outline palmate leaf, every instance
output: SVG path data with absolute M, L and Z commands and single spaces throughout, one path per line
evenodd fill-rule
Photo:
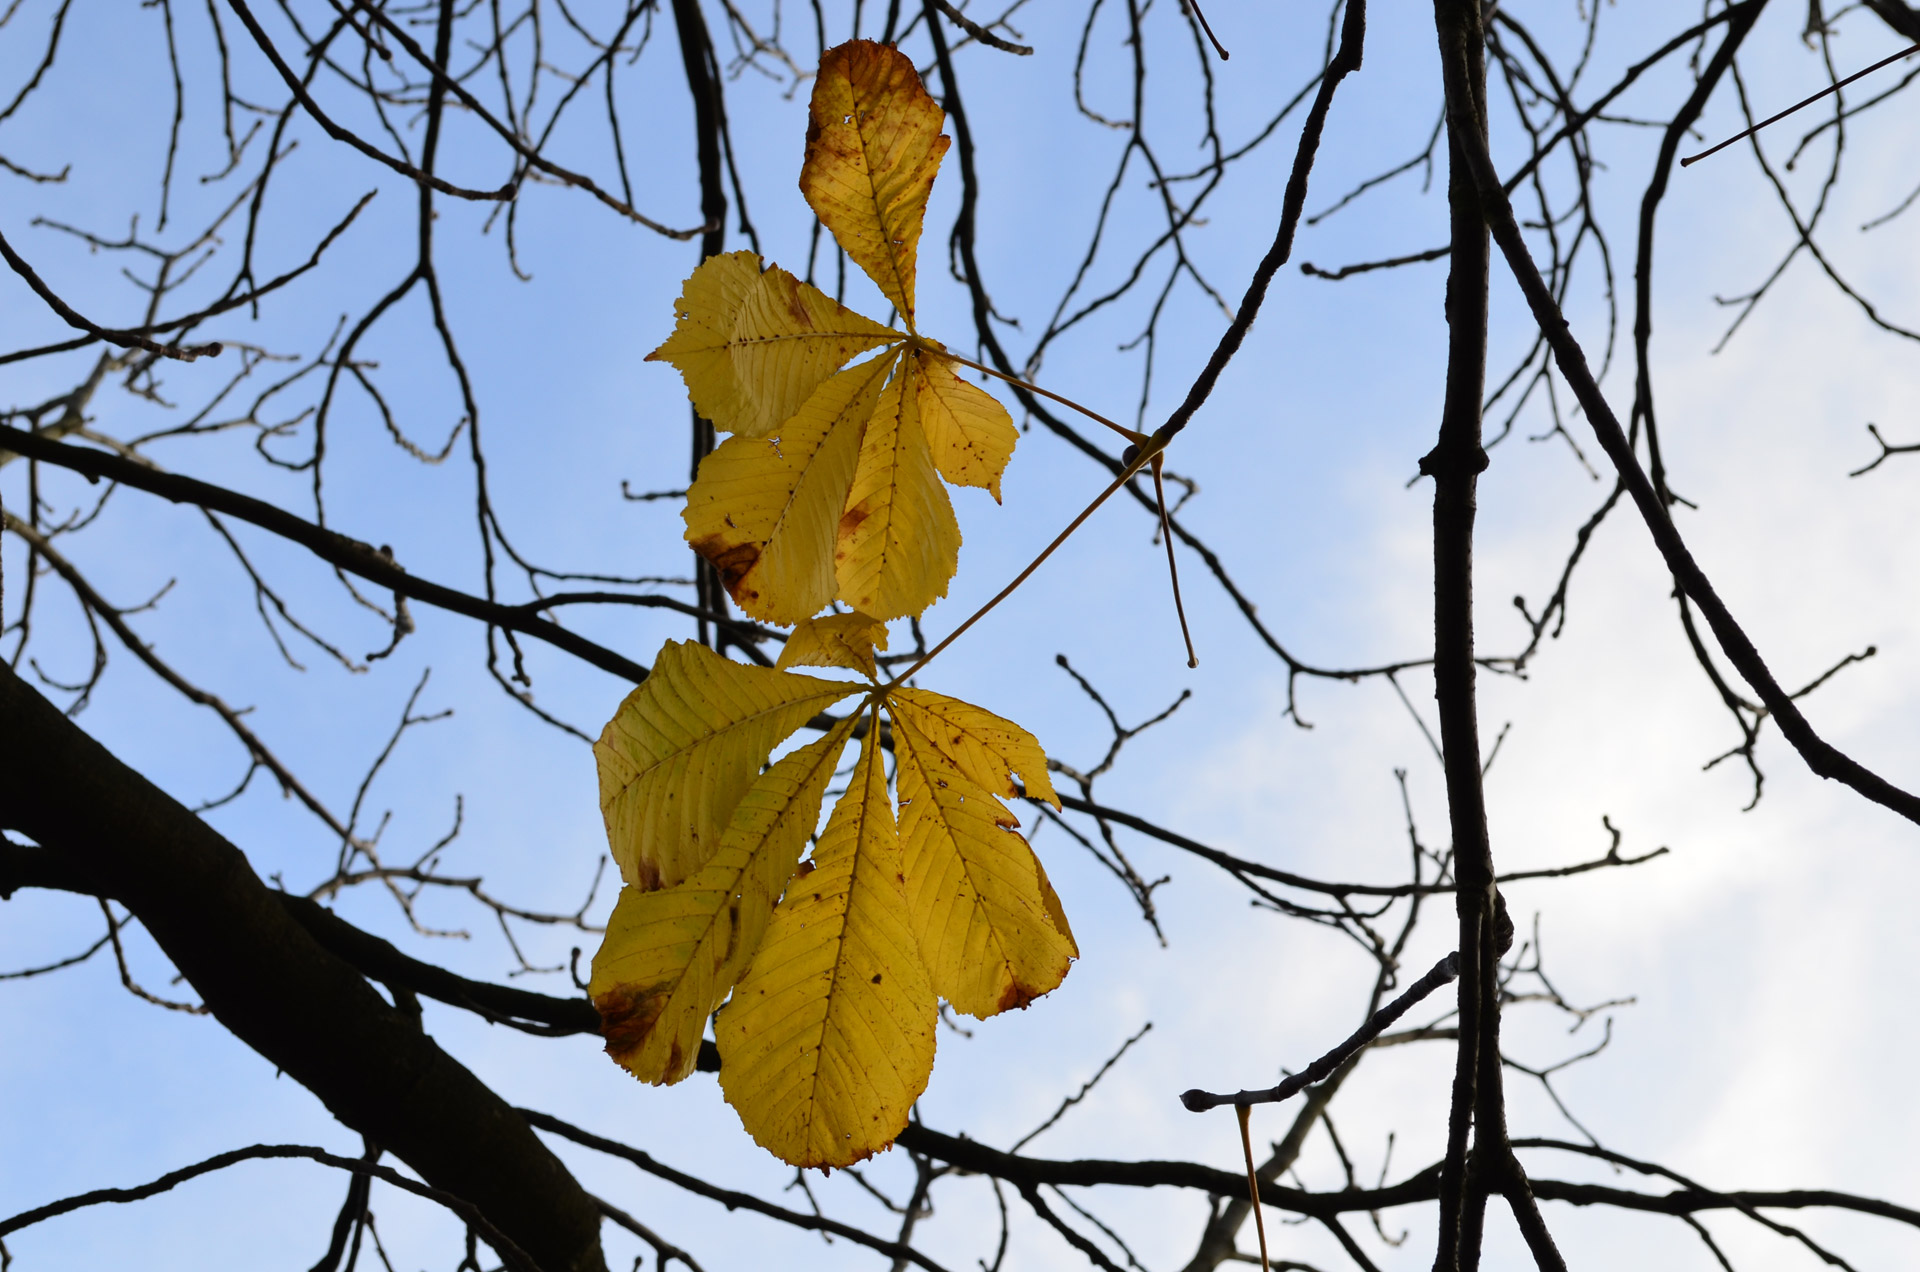
M 870 679 L 877 676 L 875 650 L 887 649 L 887 633 L 885 623 L 856 611 L 850 614 L 832 614 L 809 620 L 798 625 L 785 644 L 775 666 L 781 669 L 797 666 L 842 667 L 857 671 Z
M 764 269 L 756 253 L 740 251 L 710 257 L 688 278 L 675 305 L 677 320 L 673 334 L 646 358 L 669 362 L 682 373 L 695 408 L 721 430 L 751 437 L 766 436 L 788 420 L 832 373 L 858 354 L 906 339 L 904 334 L 865 318 L 776 266 Z
M 628 696 L 595 744 L 603 814 L 613 857 L 627 883 L 644 890 L 673 886 L 699 870 L 716 853 L 735 808 L 774 747 L 820 711 L 857 691 L 858 685 L 736 664 L 697 644 L 672 641 L 663 648 L 648 679 Z
M 915 934 L 934 989 L 958 1010 L 982 1018 L 1025 1004 L 1059 986 L 1078 951 L 1059 901 L 1030 845 L 1017 832 L 1018 820 L 907 719 L 895 713 L 893 723 L 906 887 Z
M 920 359 L 908 356 L 884 390 L 868 421 L 854 478 L 839 523 L 833 563 L 841 600 L 880 620 L 917 615 L 944 594 L 956 569 L 961 536 L 951 503 L 937 473 L 919 418 Z
M 908 917 L 901 853 L 875 729 L 868 732 L 847 793 L 833 811 L 808 871 L 791 882 L 750 967 L 716 1022 L 721 1088 L 754 1140 L 791 1165 L 830 1167 L 851 1165 L 887 1146 L 898 1135 L 930 1075 L 935 1047 L 936 1004 Z
M 650 891 L 628 885 L 622 890 L 594 965 L 588 991 L 602 1018 L 608 1053 L 638 1078 L 655 1084 L 677 1082 L 692 1072 L 707 1018 L 730 991 L 760 943 L 770 915 L 818 821 L 823 795 L 855 721 L 851 716 L 818 741 L 789 754 L 757 778 L 736 807 L 717 853 L 705 867 L 675 887 Z
M 1010 416 L 996 398 L 960 378 L 956 360 L 914 328 L 914 273 L 928 193 L 947 145 L 941 112 L 905 56 L 888 46 L 858 40 L 826 52 L 812 97 L 802 191 L 842 248 L 893 302 L 907 332 L 862 318 L 809 284 L 745 251 L 711 257 L 690 276 L 676 305 L 676 329 L 648 359 L 668 361 L 681 372 L 696 410 L 733 437 L 703 461 L 688 496 L 686 536 L 749 615 L 767 622 L 794 624 L 837 599 L 882 620 L 919 614 L 944 595 L 957 566 L 960 532 L 944 482 L 985 489 L 999 500 L 1001 475 L 1019 438 Z M 886 352 L 852 368 L 846 363 L 876 348 Z
M 862 441 L 888 369 L 887 359 L 875 359 L 844 370 L 825 381 L 773 438 L 731 437 L 703 460 L 683 514 L 691 547 L 714 566 L 735 602 L 752 617 L 779 624 L 795 624 L 825 607 L 836 596 L 835 551 L 841 520 L 861 457 Z
M 768 437 L 731 437 L 703 460 L 683 514 L 689 546 L 713 565 L 734 601 L 752 617 L 779 624 L 795 624 L 837 599 L 882 621 L 919 614 L 944 594 L 957 566 L 961 534 L 923 423 L 929 405 L 951 465 L 969 479 L 997 488 L 998 469 L 977 460 L 989 444 L 964 434 L 949 404 L 958 402 L 976 425 L 986 414 L 955 388 L 969 390 L 998 409 L 992 399 L 936 365 L 931 375 L 950 382 L 930 391 L 925 367 L 931 359 L 918 352 L 864 361 L 826 378 L 799 409 Z M 975 429 L 973 437 L 990 438 L 988 427 Z
M 857 39 L 823 53 L 810 105 L 805 159 L 799 187 L 816 214 L 848 255 L 869 275 L 913 331 L 917 250 L 931 185 L 950 142 L 940 131 L 945 115 L 927 92 L 910 60 L 891 46 Z
M 979 707 L 923 690 L 835 681 L 732 662 L 700 646 L 675 643 L 663 649 L 650 679 L 625 702 L 598 746 L 609 832 L 626 878 L 589 984 L 612 1058 L 645 1082 L 674 1083 L 692 1071 L 706 1020 L 732 992 L 715 1025 L 723 1090 L 756 1141 L 796 1166 L 850 1165 L 892 1142 L 931 1075 L 937 998 L 981 1018 L 1026 1003 L 1060 985 L 1078 951 L 1058 899 L 1005 804 L 1017 773 L 1035 796 L 1050 799 L 1044 753 L 1024 729 Z M 856 612 L 809 620 L 794 632 L 788 660 L 873 672 L 874 646 L 884 647 L 885 625 Z M 846 743 L 863 719 L 869 724 L 846 794 L 837 802 L 809 863 L 796 864 L 819 819 L 822 797 Z M 822 738 L 766 765 L 773 747 L 820 709 L 856 692 L 865 700 Z M 879 709 L 890 715 L 900 816 L 888 798 Z M 705 855 L 686 853 L 685 844 L 715 843 Z
M 1059 807 L 1038 742 L 1019 726 L 965 702 L 877 680 L 888 620 L 919 614 L 948 590 L 961 540 L 946 484 L 998 489 L 1019 433 L 997 400 L 959 377 L 961 361 L 915 329 L 914 270 L 929 188 L 948 144 L 941 115 L 905 56 L 862 40 L 825 54 L 813 95 L 802 189 L 823 223 L 893 304 L 907 331 L 872 322 L 749 252 L 712 257 L 686 281 L 672 335 L 651 356 L 680 370 L 696 408 L 730 437 L 701 462 L 684 511 L 688 539 L 749 616 L 795 628 L 773 669 L 744 666 L 696 645 L 669 645 L 596 744 L 608 836 L 625 882 L 589 985 L 613 1057 L 642 1080 L 673 1083 L 690 1072 L 713 1010 L 724 1093 L 755 1140 L 795 1166 L 847 1166 L 892 1143 L 930 1077 L 938 999 L 984 1018 L 1056 989 L 1079 953 L 1061 904 L 1004 800 L 1025 793 Z M 849 786 L 802 864 L 834 766 L 861 719 L 868 723 Z M 857 693 L 863 704 L 821 739 L 769 763 L 774 747 L 826 707 Z M 798 665 L 855 670 L 866 684 L 792 674 Z M 898 807 L 888 798 L 883 748 L 894 749 Z M 812 617 L 837 599 L 855 611 Z

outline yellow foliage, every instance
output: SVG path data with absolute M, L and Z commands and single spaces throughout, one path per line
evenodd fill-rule
M 714 855 L 735 809 L 773 747 L 822 710 L 856 691 L 856 684 L 740 665 L 692 642 L 671 642 L 663 648 L 648 679 L 625 699 L 594 748 L 611 853 L 626 882 L 646 891 L 675 885 L 694 873 Z
M 856 609 L 883 620 L 919 614 L 945 593 L 956 567 L 961 536 L 951 503 L 935 469 L 919 419 L 918 358 L 907 358 L 881 395 L 865 430 L 857 468 L 839 525 L 833 561 L 841 599 Z
M 753 252 L 739 251 L 717 255 L 703 262 L 683 284 L 682 295 L 675 301 L 676 325 L 669 338 L 647 356 L 647 361 L 668 361 L 682 373 L 695 409 L 708 420 L 727 421 L 748 417 L 754 409 L 747 389 L 733 363 L 734 331 L 748 294 L 759 286 L 762 271 L 759 257 Z
M 695 407 L 720 429 L 751 437 L 767 436 L 787 421 L 831 374 L 859 353 L 905 340 L 904 334 L 865 318 L 777 266 L 762 271 L 759 256 L 743 251 L 710 257 L 687 280 L 675 308 L 678 318 L 674 332 L 647 359 L 667 361 L 682 372 Z
M 683 513 L 690 545 L 715 568 L 735 603 L 756 619 L 783 624 L 797 623 L 826 606 L 836 594 L 834 555 L 842 515 L 861 454 L 862 435 L 880 394 L 888 360 L 875 359 L 844 370 L 824 382 L 793 417 L 771 438 L 733 437 L 702 461 Z
M 982 1018 L 1027 1003 L 1059 986 L 1078 951 L 1056 895 L 1012 814 L 994 797 L 972 781 L 915 726 L 896 713 L 893 730 L 908 905 L 920 951 L 935 991 L 960 1011 Z
M 866 687 L 861 709 L 837 722 L 823 738 L 766 765 L 774 746 L 817 713 L 863 686 L 731 662 L 697 644 L 669 643 L 647 681 L 626 700 L 596 747 L 610 840 L 626 881 L 595 964 L 590 989 L 612 1057 L 645 1082 L 674 1083 L 692 1070 L 706 1019 L 732 993 L 717 1022 L 723 1089 L 755 1140 L 794 1165 L 829 1166 L 853 1163 L 893 1141 L 931 1072 L 936 998 L 981 1018 L 1026 1003 L 1058 986 L 1078 952 L 1058 898 L 1000 796 L 1014 794 L 1016 771 L 1036 797 L 1053 799 L 1040 746 L 1019 726 L 957 699 L 896 685 Z M 873 647 L 885 648 L 885 624 L 858 612 L 811 620 L 796 630 L 782 661 L 873 669 Z M 869 725 L 847 792 L 835 806 L 810 862 L 797 865 L 843 747 L 863 717 Z M 900 815 L 889 802 L 878 711 L 890 715 Z
M 869 320 L 748 251 L 716 255 L 694 271 L 676 304 L 677 326 L 648 359 L 670 362 L 682 373 L 695 408 L 721 431 L 736 434 L 702 462 L 686 507 L 687 539 L 715 568 L 737 604 L 762 621 L 793 625 L 837 599 L 883 620 L 919 614 L 945 594 L 959 557 L 960 531 L 942 481 L 1000 494 L 1000 478 L 1019 436 L 998 400 L 959 377 L 944 347 L 913 332 L 914 269 L 927 195 L 949 140 L 939 132 L 944 118 L 904 54 L 870 41 L 855 41 L 827 52 L 813 91 L 802 189 L 823 222 L 897 307 L 909 333 Z M 850 360 L 877 348 L 890 352 L 842 371 Z
M 969 779 L 998 796 L 1013 797 L 1022 793 L 1012 780 L 1017 772 L 1026 794 L 1061 808 L 1048 776 L 1045 755 L 1034 737 L 1020 726 L 972 704 L 925 690 L 901 686 L 889 691 L 888 709 L 895 718 L 911 724 L 947 755 Z
M 776 665 L 780 670 L 795 666 L 843 667 L 858 671 L 872 680 L 877 676 L 876 651 L 888 648 L 885 623 L 857 611 L 850 614 L 832 614 L 808 620 L 798 625 L 785 643 Z
M 930 188 L 950 140 L 939 132 L 945 115 L 924 88 L 910 59 L 891 46 L 857 39 L 824 53 L 812 95 L 800 191 L 847 254 L 869 275 L 898 310 L 910 331 L 914 330 L 914 285 L 917 250 Z
M 893 1142 L 930 1076 L 935 1047 L 936 1001 L 909 925 L 901 853 L 875 730 L 869 730 L 846 796 L 834 810 L 812 860 L 792 881 L 744 978 L 716 1021 L 722 1090 L 755 1140 L 784 1161 L 799 1166 L 839 1167 L 854 1164 Z
M 1018 440 L 1018 432 L 1004 407 L 984 390 L 960 378 L 950 361 L 929 353 L 916 356 L 921 365 L 918 381 L 919 418 L 937 469 L 947 482 L 955 485 L 984 488 L 1000 501 L 1000 478 Z
M 907 332 L 870 321 L 747 251 L 711 257 L 685 283 L 673 333 L 649 357 L 677 367 L 696 409 L 730 437 L 702 461 L 683 510 L 687 539 L 750 617 L 795 628 L 772 669 L 733 662 L 697 644 L 670 643 L 595 744 L 608 838 L 624 881 L 589 987 L 613 1058 L 645 1082 L 674 1083 L 691 1071 L 714 1009 L 723 1091 L 756 1141 L 795 1166 L 847 1166 L 891 1144 L 930 1077 L 938 997 L 980 1018 L 1027 1002 L 1059 986 L 1078 952 L 1061 903 L 1003 800 L 1026 794 L 1059 806 L 1038 741 L 1016 724 L 957 699 L 877 680 L 888 620 L 918 615 L 948 590 L 961 539 L 945 483 L 999 491 L 1018 433 L 1003 406 L 958 374 L 959 360 L 914 328 L 914 266 L 930 186 L 947 146 L 942 115 L 903 54 L 859 40 L 825 54 L 812 98 L 802 190 L 822 221 L 897 308 Z M 799 862 L 843 749 L 864 719 L 861 754 L 808 862 Z M 819 740 L 770 763 L 775 746 L 831 705 L 858 693 L 862 704 Z M 869 684 L 792 674 L 798 665 L 854 669 Z M 894 748 L 898 822 L 881 751 Z M 813 617 L 837 599 L 856 611 Z
M 674 1084 L 692 1071 L 707 1018 L 731 990 L 763 936 L 775 904 L 817 823 L 825 790 L 853 725 L 851 716 L 817 742 L 789 754 L 755 780 L 737 806 L 714 858 L 701 871 L 674 887 L 651 891 L 624 886 L 594 964 L 588 992 L 601 1014 L 608 1053 L 642 1081 Z

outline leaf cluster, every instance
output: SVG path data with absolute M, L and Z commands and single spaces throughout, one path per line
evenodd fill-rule
M 906 57 L 887 45 L 855 40 L 825 54 L 812 99 L 801 189 L 823 224 L 893 305 L 903 331 L 851 311 L 811 285 L 745 251 L 710 257 L 685 283 L 672 336 L 649 356 L 680 369 L 696 409 L 729 437 L 701 466 L 684 511 L 689 542 L 717 571 L 737 605 L 762 621 L 793 625 L 837 600 L 882 621 L 919 614 L 944 595 L 957 566 L 960 533 L 944 483 L 988 489 L 998 500 L 1000 477 L 1019 435 L 1002 404 L 962 378 L 944 346 L 919 334 L 915 322 L 915 263 L 929 190 L 949 140 L 939 132 L 945 118 Z
M 907 58 L 888 45 L 856 40 L 825 53 L 812 97 L 801 189 L 822 222 L 892 304 L 899 327 L 872 321 L 749 251 L 711 256 L 685 282 L 673 333 L 651 356 L 680 370 L 695 408 L 730 437 L 702 462 L 684 508 L 687 538 L 749 616 L 794 628 L 775 669 L 738 664 L 696 643 L 669 643 L 596 743 L 602 810 L 624 885 L 589 982 L 611 1057 L 645 1082 L 673 1083 L 692 1073 L 707 1019 L 714 1014 L 723 1090 L 758 1143 L 795 1166 L 848 1166 L 893 1143 L 932 1072 L 938 999 L 981 1019 L 1027 1003 L 1060 985 L 1078 951 L 1059 900 L 1004 800 L 1023 793 L 1057 804 L 1040 744 L 1022 728 L 975 705 L 877 676 L 889 620 L 918 615 L 947 592 L 961 541 L 946 484 L 984 488 L 995 496 L 1018 435 L 1004 406 L 958 375 L 959 360 L 915 327 L 915 262 L 928 194 L 947 144 L 941 112 Z M 771 758 L 798 729 L 856 694 L 861 701 L 814 742 Z M 847 788 L 815 836 L 829 783 L 856 732 L 861 743 Z M 853 670 L 865 681 L 796 674 L 795 665 Z M 892 741 L 891 797 L 883 738 Z

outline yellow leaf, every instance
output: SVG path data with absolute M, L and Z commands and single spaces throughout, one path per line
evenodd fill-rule
M 676 325 L 669 338 L 647 356 L 647 361 L 669 361 L 683 376 L 696 411 L 712 422 L 731 421 L 745 414 L 750 405 L 733 365 L 731 343 L 736 323 L 749 293 L 757 288 L 761 274 L 760 258 L 753 252 L 739 251 L 709 257 L 685 280 L 681 296 L 675 301 Z
M 1046 758 L 1036 739 L 1020 726 L 972 704 L 925 690 L 901 686 L 891 690 L 888 696 L 889 711 L 921 732 L 970 779 L 997 796 L 1013 797 L 1020 793 L 1011 777 L 1017 772 L 1028 796 L 1045 800 L 1058 810 L 1061 805 L 1048 777 Z
M 802 194 L 845 251 L 869 275 L 898 310 L 910 331 L 914 329 L 914 283 L 917 251 L 929 190 L 950 139 L 939 133 L 945 116 L 925 89 L 910 59 L 890 46 L 857 39 L 825 52 L 811 98 L 805 158 L 800 180 Z
M 936 1005 L 907 916 L 900 851 L 875 729 L 869 731 L 849 786 L 822 834 L 811 864 L 794 877 L 746 974 L 716 1021 L 723 1091 L 754 1140 L 791 1165 L 846 1167 L 887 1146 L 901 1131 L 930 1074 L 935 1048 Z
M 919 416 L 936 468 L 949 484 L 984 488 L 1000 501 L 1000 478 L 1018 440 L 1018 432 L 1003 404 L 977 386 L 960 378 L 953 363 L 930 352 L 916 354 L 922 365 L 918 384 Z
M 608 1054 L 640 1079 L 656 1084 L 677 1082 L 693 1071 L 706 1020 L 732 987 L 762 939 L 776 901 L 817 824 L 824 792 L 856 718 L 848 717 L 823 739 L 789 754 L 756 779 L 737 805 L 714 859 L 676 887 L 653 891 L 623 887 L 594 964 L 588 993 L 602 1016 Z
M 877 676 L 875 649 L 886 650 L 887 634 L 885 623 L 857 612 L 850 614 L 832 614 L 802 622 L 789 637 L 777 661 L 777 668 L 784 669 L 795 666 L 843 667 L 858 671 L 871 679 Z
M 779 430 L 830 375 L 859 353 L 903 340 L 903 334 L 844 307 L 818 289 L 776 266 L 763 273 L 758 287 L 749 294 L 737 320 L 733 338 L 733 365 L 751 401 L 751 409 L 729 427 L 744 436 L 764 436 Z
M 648 678 L 625 699 L 595 746 L 602 806 L 613 858 L 628 883 L 645 890 L 674 886 L 696 872 L 714 856 L 736 807 L 774 746 L 826 707 L 858 690 L 859 685 L 738 664 L 692 642 L 670 642 L 663 648 Z
M 676 303 L 677 325 L 670 337 L 647 358 L 671 362 L 682 374 L 696 409 L 719 429 L 757 438 L 778 430 L 836 370 L 859 353 L 904 339 L 902 334 L 845 308 L 824 293 L 775 266 L 762 273 L 759 256 L 743 251 L 711 257 L 688 278 Z
M 934 989 L 958 1010 L 980 1018 L 1026 1004 L 1060 985 L 1078 951 L 1055 892 L 1012 815 L 999 801 L 971 780 L 931 740 L 900 715 L 893 716 L 893 734 L 907 896 L 913 927 Z
M 835 593 L 834 551 L 842 513 L 854 480 L 862 439 L 891 360 L 883 356 L 847 369 L 824 382 L 802 408 L 770 438 L 735 437 L 726 441 L 702 461 L 683 513 L 692 549 L 713 564 L 733 600 L 755 619 L 782 624 L 798 623 L 828 605 Z
M 839 523 L 834 565 L 842 601 L 882 621 L 920 613 L 944 594 L 956 569 L 961 537 L 949 498 L 935 470 L 919 418 L 918 359 L 905 358 L 874 409 L 862 442 L 858 467 Z

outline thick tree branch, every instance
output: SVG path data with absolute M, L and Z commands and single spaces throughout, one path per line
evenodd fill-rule
M 470 1201 L 548 1272 L 601 1272 L 597 1208 L 562 1165 L 506 1103 L 419 1030 L 416 1020 L 385 1003 L 356 970 L 327 952 L 291 917 L 233 845 L 93 740 L 12 672 L 0 666 L 0 718 L 6 721 L 8 759 L 0 768 L 0 818 L 47 850 L 73 859 L 100 889 L 118 898 L 141 922 L 224 1027 L 318 1096 L 338 1120 L 386 1147 L 434 1186 Z
M 1882 19 L 1890 28 L 1912 40 L 1920 41 L 1920 13 L 1902 0 L 1864 0 L 1866 7 Z
M 405 954 L 389 942 L 350 923 L 311 898 L 276 890 L 269 893 L 320 946 L 352 966 L 368 979 L 478 1014 L 491 1021 L 546 1036 L 600 1034 L 600 1016 L 587 998 L 564 998 L 467 978 Z M 119 895 L 85 857 L 0 839 L 0 901 L 22 888 L 42 888 L 117 899 Z
M 274 898 L 324 948 L 370 978 L 480 1015 L 494 1022 L 549 1036 L 600 1033 L 602 1021 L 589 1000 L 583 998 L 561 998 L 512 987 L 467 979 L 438 966 L 408 956 L 388 942 L 358 928 L 315 901 L 289 893 L 275 891 Z
M 1920 823 L 1920 797 L 1886 780 L 1822 739 L 1780 683 L 1691 553 L 1588 366 L 1584 352 L 1532 258 L 1483 141 L 1468 138 L 1459 151 L 1482 200 L 1489 227 L 1600 444 L 1621 477 L 1677 584 L 1704 615 L 1727 659 L 1755 691 L 1785 736 L 1814 774 L 1840 783 L 1916 823 Z
M 1442 1183 L 1435 1272 L 1455 1272 L 1478 1264 L 1478 1233 L 1468 1219 L 1468 1139 L 1505 1141 L 1498 1059 L 1498 957 L 1494 947 L 1495 874 L 1486 817 L 1475 691 L 1472 554 L 1478 474 L 1488 466 L 1481 432 L 1487 347 L 1488 245 L 1476 194 L 1458 156 L 1468 139 L 1485 136 L 1485 34 L 1479 0 L 1435 0 L 1436 24 L 1450 102 L 1457 88 L 1463 100 L 1448 112 L 1450 264 L 1445 306 L 1449 337 L 1445 392 L 1438 443 L 1420 462 L 1420 471 L 1434 480 L 1433 522 L 1435 691 L 1453 845 L 1460 963 L 1458 1045 Z

